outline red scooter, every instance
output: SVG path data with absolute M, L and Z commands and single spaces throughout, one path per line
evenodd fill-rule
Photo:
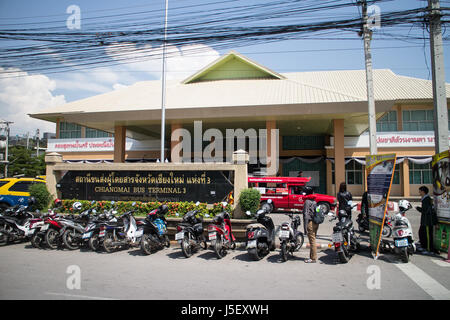
M 235 238 L 232 232 L 231 222 L 231 218 L 229 212 L 224 211 L 219 214 L 215 216 L 213 220 L 213 224 L 208 225 L 208 233 L 209 241 L 211 241 L 211 245 L 216 254 L 219 260 L 227 254 L 227 250 L 234 250 L 236 247 Z M 225 208 L 226 203 L 223 204 Z

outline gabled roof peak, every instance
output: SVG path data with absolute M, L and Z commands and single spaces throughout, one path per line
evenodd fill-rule
M 181 83 L 186 84 L 207 81 L 230 80 L 257 79 L 285 79 L 285 77 L 257 63 L 235 51 L 230 51 L 228 54 L 224 55 L 186 79 Z

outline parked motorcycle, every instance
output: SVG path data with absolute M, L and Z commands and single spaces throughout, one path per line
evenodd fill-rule
M 261 259 L 265 256 L 271 251 L 275 250 L 275 227 L 272 218 L 265 215 L 270 213 L 273 206 L 271 205 L 272 201 L 270 198 L 266 203 L 262 205 L 261 209 L 256 212 L 255 217 L 258 223 L 249 224 L 246 229 L 247 247 L 246 247 L 250 256 L 257 261 Z M 250 210 L 245 213 L 250 216 L 251 216 Z
M 287 261 L 288 257 L 288 254 L 293 255 L 293 253 L 299 251 L 303 245 L 304 241 L 304 233 L 298 230 L 301 224 L 301 220 L 300 215 L 295 215 L 292 213 L 288 213 L 290 214 L 286 214 L 290 219 L 292 221 L 283 222 L 280 227 L 279 235 L 280 243 L 280 255 L 283 262 Z
M 91 220 L 91 214 L 95 214 L 97 210 L 90 208 L 80 213 L 74 220 L 68 219 L 60 220 L 63 226 L 59 234 L 63 242 L 65 247 L 70 250 L 74 250 L 79 248 L 84 243 L 82 238 L 87 225 Z M 73 205 L 73 209 L 76 211 L 80 211 L 82 208 L 82 204 L 79 202 L 75 202 Z M 96 201 L 91 201 L 92 206 Z
M 99 235 L 101 226 L 109 223 L 112 224 L 116 224 L 118 221 L 115 215 L 117 212 L 115 208 L 111 208 L 110 210 L 105 210 L 105 212 L 100 214 L 92 219 L 86 227 L 82 236 L 82 241 L 85 242 L 92 251 L 99 251 L 100 247 Z M 111 205 L 114 205 L 115 201 L 111 201 Z
M 162 205 L 156 209 L 151 211 L 144 220 L 140 222 L 139 226 L 143 233 L 140 242 L 141 251 L 145 254 L 148 255 L 166 247 L 170 247 L 170 242 L 167 231 L 167 223 L 165 218 L 165 214 L 169 211 L 167 205 Z
M 228 250 L 234 250 L 236 247 L 235 238 L 232 232 L 231 221 L 230 215 L 227 211 L 223 211 L 214 217 L 213 223 L 208 225 L 208 238 L 211 242 L 211 245 L 218 258 L 219 259 L 223 258 L 227 253 Z M 228 203 L 224 202 L 222 205 L 224 209 Z
M 28 206 L 21 205 L 13 208 L 13 210 L 5 211 L 4 214 L 0 215 L 0 245 L 3 245 L 17 241 L 29 240 L 35 231 L 35 229 L 29 227 L 33 223 L 37 220 L 33 214 L 28 211 L 34 203 L 34 198 L 30 198 L 28 202 Z M 38 211 L 36 215 L 41 215 Z
M 108 224 L 102 225 L 100 229 L 99 238 L 103 237 L 102 245 L 105 252 L 110 253 L 116 250 L 121 247 L 137 246 L 140 242 L 143 233 L 143 229 L 138 229 L 136 221 L 133 215 L 135 209 L 129 211 L 122 214 L 118 219 L 119 222 L 116 224 Z M 122 220 L 123 225 L 119 224 Z M 135 203 L 132 204 L 135 206 Z
M 406 212 L 413 207 L 408 200 L 399 200 L 399 212 L 394 216 L 393 221 L 393 230 L 394 250 L 395 254 L 399 255 L 402 261 L 406 263 L 410 261 L 410 255 L 414 254 L 416 250 L 412 228 L 410 223 L 406 216 Z
M 177 227 L 177 233 L 175 234 L 175 238 L 180 244 L 183 253 L 186 258 L 189 258 L 192 254 L 200 249 L 207 249 L 207 244 L 205 236 L 203 234 L 203 226 L 202 224 L 203 220 L 201 217 L 197 217 L 198 210 L 193 210 L 188 212 L 184 215 L 181 223 Z M 196 202 L 196 206 L 198 206 L 200 202 Z M 176 215 L 179 216 L 178 212 Z
M 358 224 L 358 229 L 360 232 L 364 232 L 369 229 L 369 220 L 367 216 L 360 213 L 357 218 L 356 221 Z M 382 237 L 389 238 L 392 234 L 392 222 L 388 215 L 386 216 L 383 227 L 382 233 Z
M 350 258 L 350 251 L 357 252 L 360 248 L 360 240 L 355 235 L 353 227 L 353 223 L 348 214 L 346 210 L 342 209 L 339 212 L 338 217 L 333 217 L 330 221 L 337 220 L 335 219 L 339 218 L 339 220 L 333 228 L 332 240 L 333 244 L 332 246 L 330 243 L 329 247 L 335 246 L 335 251 L 338 255 L 339 259 L 341 263 L 347 263 Z M 353 205 L 354 208 L 357 205 Z

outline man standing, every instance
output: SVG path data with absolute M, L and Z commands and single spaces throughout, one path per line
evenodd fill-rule
M 313 221 L 313 216 L 315 213 L 317 207 L 317 203 L 312 199 L 307 197 L 313 193 L 313 189 L 307 185 L 303 190 L 304 194 L 306 198 L 303 209 L 304 221 L 304 230 L 308 237 L 310 245 L 310 258 L 305 260 L 305 263 L 317 263 L 317 256 L 316 237 L 319 225 Z
M 416 208 L 421 214 L 420 226 L 419 231 L 419 237 L 421 248 L 417 251 L 421 251 L 425 254 L 430 254 L 431 252 L 440 253 L 434 249 L 433 240 L 433 228 L 437 223 L 437 217 L 435 211 L 433 207 L 433 202 L 431 198 L 428 193 L 429 189 L 425 186 L 421 186 L 419 189 L 419 193 L 421 197 L 421 202 L 422 206 Z

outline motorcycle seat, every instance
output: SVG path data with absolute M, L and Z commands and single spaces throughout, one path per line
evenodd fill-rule
M 267 228 L 263 225 L 259 223 L 255 223 L 247 225 L 246 229 L 247 227 L 247 229 L 262 228 L 266 229 Z

